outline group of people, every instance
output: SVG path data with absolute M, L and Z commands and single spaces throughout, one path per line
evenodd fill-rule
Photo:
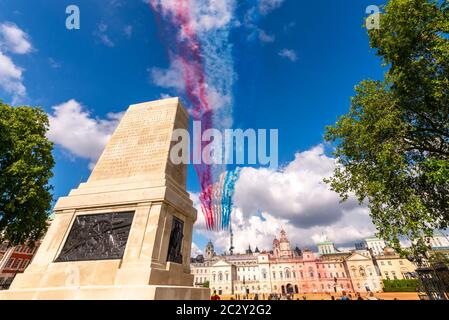
M 356 293 L 354 299 L 353 298 L 351 294 L 347 294 L 347 292 L 346 291 L 342 291 L 342 295 L 339 300 L 379 300 L 379 299 L 375 297 L 373 292 L 372 291 L 368 292 L 368 294 L 365 299 L 362 296 L 359 292 Z M 331 300 L 336 300 L 334 296 L 331 296 Z
M 331 300 L 380 300 L 376 297 L 375 297 L 374 293 L 370 291 L 364 299 L 361 294 L 358 292 L 356 292 L 354 298 L 349 292 L 349 295 L 346 291 L 342 291 L 342 296 L 337 299 L 335 296 L 331 295 Z M 268 300 L 292 300 L 294 299 L 293 295 L 287 294 L 282 295 L 278 294 L 269 294 L 267 297 Z M 211 295 L 211 300 L 219 300 L 221 299 L 219 295 L 218 295 L 215 290 L 212 296 Z M 254 294 L 253 300 L 259 300 L 259 298 L 258 294 Z M 307 299 L 306 295 L 302 296 L 302 300 L 307 300 Z M 231 298 L 231 300 L 236 300 L 233 298 Z M 301 300 L 298 297 L 297 300 Z M 264 297 L 262 298 L 265 298 L 265 294 Z

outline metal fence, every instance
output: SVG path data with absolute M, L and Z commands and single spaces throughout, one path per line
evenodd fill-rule
M 440 262 L 436 263 L 427 263 L 421 263 L 417 270 L 419 281 L 420 279 L 420 291 L 423 293 L 419 295 L 422 300 L 449 300 L 449 270 L 448 266 L 444 263 Z

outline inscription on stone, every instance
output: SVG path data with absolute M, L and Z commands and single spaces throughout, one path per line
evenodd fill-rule
M 55 262 L 96 260 L 121 259 L 123 256 L 132 223 L 134 212 L 126 212 L 124 213 L 112 213 L 77 216 L 73 224 L 63 248 Z
M 163 172 L 165 168 L 168 156 L 172 129 L 175 115 L 175 109 L 171 108 L 163 109 L 149 109 L 139 110 L 130 110 L 126 113 L 107 146 L 104 153 L 94 169 L 90 178 L 91 181 L 115 178 L 119 178 L 152 173 Z

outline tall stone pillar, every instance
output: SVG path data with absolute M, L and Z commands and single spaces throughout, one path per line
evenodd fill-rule
M 169 159 L 172 131 L 179 128 L 188 129 L 188 115 L 177 97 L 162 100 L 132 105 L 127 110 L 97 163 L 86 183 L 82 183 L 67 196 L 59 198 L 54 208 L 55 217 L 33 261 L 23 274 L 17 275 L 10 289 L 0 293 L 0 299 L 208 299 L 209 289 L 194 288 L 189 266 L 192 234 L 192 230 L 197 214 L 186 190 L 187 165 L 174 165 Z

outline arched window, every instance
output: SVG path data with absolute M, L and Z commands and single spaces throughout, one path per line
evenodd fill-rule
M 409 272 L 407 268 L 403 267 L 402 266 L 401 271 L 400 269 L 402 276 L 403 274 L 404 279 L 408 279 L 409 277 Z
M 310 277 L 313 278 L 314 276 L 314 271 L 312 267 L 309 267 L 308 270 Z
M 229 274 L 227 273 L 226 272 L 225 277 L 226 281 L 230 280 L 229 279 Z
M 214 272 L 212 276 L 214 283 L 216 280 L 216 275 Z
M 292 271 L 293 278 L 296 278 L 296 272 L 294 271 Z
M 291 274 L 289 269 L 287 269 L 289 268 L 285 269 L 285 276 L 287 279 L 291 278 Z
M 218 280 L 219 282 L 223 281 L 223 275 L 220 271 L 218 275 Z
M 263 279 L 266 279 L 267 277 L 267 272 L 264 268 L 262 271 L 262 275 Z
M 359 266 L 359 272 L 361 277 L 365 277 L 366 276 L 365 269 L 364 270 L 363 266 Z

